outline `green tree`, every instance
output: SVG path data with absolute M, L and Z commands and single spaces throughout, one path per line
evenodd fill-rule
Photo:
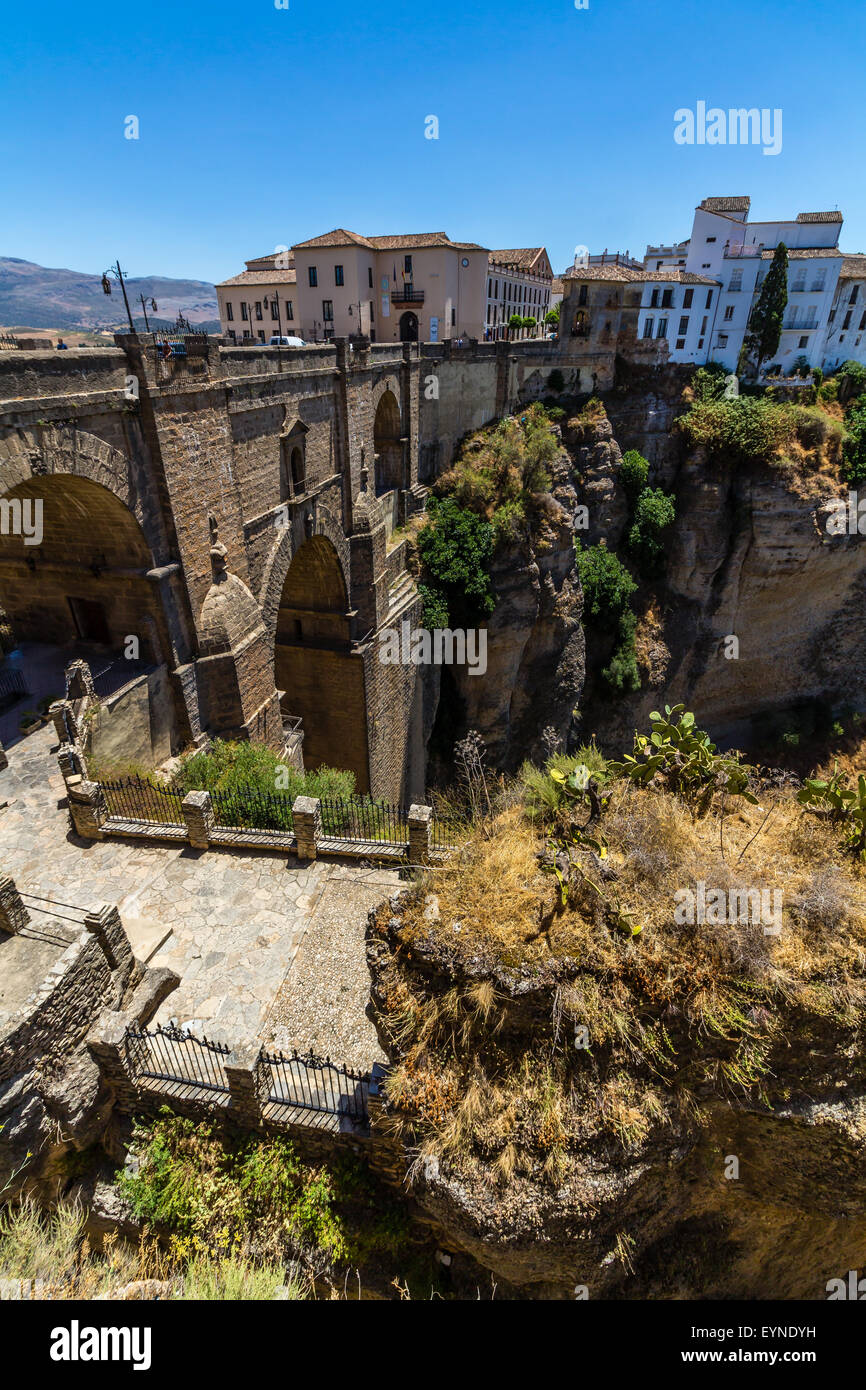
M 635 559 L 643 576 L 650 577 L 660 574 L 664 563 L 664 546 L 661 539 L 662 532 L 675 521 L 675 500 L 673 494 L 666 494 L 663 490 L 645 488 L 641 493 L 635 506 L 633 523 L 628 534 L 628 549 Z
M 620 477 L 629 500 L 629 504 L 633 507 L 640 494 L 647 485 L 649 469 L 649 463 L 636 449 L 626 451 L 622 458 Z
M 787 280 L 788 266 L 788 253 L 785 244 L 781 242 L 776 247 L 771 264 L 760 291 L 758 300 L 751 313 L 744 345 L 747 359 L 754 359 L 756 374 L 760 372 L 761 364 L 776 353 L 780 340 L 784 313 L 788 300 Z
M 495 602 L 489 571 L 493 551 L 494 533 L 491 523 L 459 505 L 453 497 L 437 498 L 429 498 L 427 509 L 428 521 L 418 534 L 418 549 L 424 567 L 428 593 L 435 594 L 435 603 L 429 604 L 437 619 L 436 625 L 441 626 L 442 602 L 446 605 L 451 622 L 467 626 L 492 612 Z
M 560 304 L 556 303 L 546 314 L 543 321 L 549 326 L 554 327 L 558 326 L 560 321 Z
M 615 553 L 600 545 L 583 548 L 577 552 L 577 563 L 584 595 L 585 611 L 590 621 L 606 626 L 613 626 L 629 606 L 629 601 L 638 586 Z

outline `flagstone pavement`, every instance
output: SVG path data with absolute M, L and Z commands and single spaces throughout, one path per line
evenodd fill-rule
M 270 1045 L 327 1052 L 334 1060 L 365 1068 L 382 1056 L 366 1012 L 370 983 L 363 949 L 367 912 L 394 891 L 399 881 L 395 871 L 322 861 L 307 864 L 284 854 L 233 849 L 196 851 L 188 847 L 122 840 L 86 841 L 74 834 L 65 803 L 65 787 L 57 764 L 55 734 L 50 724 L 7 749 L 10 767 L 0 772 L 0 827 L 0 868 L 13 876 L 20 890 L 86 910 L 102 903 L 116 904 L 136 946 L 136 932 L 154 942 L 170 932 L 149 963 L 170 966 L 182 980 L 161 1006 L 156 1022 L 175 1020 L 219 1041 L 264 1040 Z

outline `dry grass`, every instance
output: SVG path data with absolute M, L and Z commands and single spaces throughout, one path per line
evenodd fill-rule
M 757 807 L 732 798 L 697 820 L 674 795 L 615 783 L 602 825 L 609 852 L 603 860 L 588 850 L 572 850 L 581 870 L 563 907 L 556 880 L 539 868 L 544 841 L 517 804 L 502 811 L 486 834 L 474 834 L 459 859 L 434 877 L 440 917 L 434 925 L 424 918 L 424 888 L 406 906 L 401 937 L 407 946 L 424 939 L 452 963 L 452 986 L 443 991 L 393 956 L 381 1021 L 398 1057 L 390 1089 L 397 1127 L 423 1149 L 475 1167 L 491 1182 L 522 1174 L 559 1182 L 571 1156 L 598 1135 L 635 1151 L 663 1126 L 688 1129 L 701 1122 L 707 1094 L 755 1104 L 771 1094 L 787 1095 L 807 1078 L 776 1076 L 791 1018 L 821 1045 L 827 1028 L 838 1033 L 827 1049 L 829 1068 L 866 1019 L 866 878 L 862 869 L 838 851 L 838 832 L 799 805 L 789 792 L 773 792 Z M 675 920 L 676 892 L 701 882 L 722 892 L 760 890 L 781 892 L 781 932 L 768 935 L 761 921 L 681 924 Z M 549 1019 L 518 1030 L 521 992 L 513 983 L 540 972 L 548 982 Z M 634 914 L 643 931 L 633 940 L 612 929 L 604 901 Z M 574 1047 L 578 1027 L 589 1030 L 589 1049 Z

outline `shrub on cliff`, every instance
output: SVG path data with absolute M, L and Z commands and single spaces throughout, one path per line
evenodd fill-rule
M 689 384 L 695 400 L 702 403 L 720 399 L 724 392 L 726 379 L 729 373 L 724 365 L 715 361 L 711 361 L 696 370 Z
M 491 613 L 495 605 L 489 570 L 494 544 L 493 528 L 490 523 L 459 504 L 453 497 L 431 497 L 428 502 L 428 521 L 418 535 L 418 548 L 429 589 L 437 595 L 440 613 L 443 602 L 452 624 L 467 626 Z
M 739 397 L 734 399 L 697 403 L 684 415 L 679 417 L 676 423 L 692 444 L 705 447 L 710 454 L 727 456 L 743 462 L 756 461 L 767 462 L 778 449 L 796 435 L 795 422 L 790 408 L 767 400 L 750 397 Z
M 642 683 L 637 663 L 636 644 L 636 633 L 637 621 L 635 615 L 630 609 L 622 613 L 617 626 L 618 641 L 609 663 L 602 671 L 602 678 L 614 693 L 623 694 L 637 691 Z
M 658 576 L 663 571 L 665 555 L 662 534 L 675 520 L 675 502 L 673 494 L 667 494 L 661 489 L 644 488 L 637 500 L 634 511 L 633 522 L 628 534 L 627 545 L 642 574 L 649 578 Z
M 349 797 L 354 793 L 355 779 L 352 772 L 323 765 L 314 771 L 301 773 L 285 763 L 267 746 L 247 741 L 236 742 L 216 739 L 209 751 L 196 752 L 183 760 L 175 776 L 175 784 L 182 793 L 197 790 L 217 791 L 235 797 L 241 806 L 250 794 L 254 798 L 257 791 L 263 793 L 262 804 L 278 808 L 278 800 L 285 800 L 288 812 L 296 796 L 331 797 Z
M 630 505 L 634 506 L 640 494 L 648 484 L 649 462 L 636 450 L 632 449 L 627 451 L 623 454 L 620 472 L 620 478 L 627 495 Z
M 577 564 L 584 596 L 584 610 L 592 622 L 609 627 L 617 623 L 637 588 L 637 584 L 615 553 L 600 545 L 580 548 L 577 552 Z
M 847 434 L 843 447 L 843 468 L 845 479 L 852 484 L 859 485 L 866 481 L 866 395 L 862 395 L 848 414 L 845 421 Z

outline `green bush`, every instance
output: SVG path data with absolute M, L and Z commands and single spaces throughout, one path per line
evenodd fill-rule
M 866 390 L 866 366 L 853 359 L 848 359 L 842 365 L 836 374 L 838 386 L 838 401 L 845 403 L 862 395 Z
M 792 439 L 797 432 L 793 408 L 764 399 L 742 396 L 734 399 L 696 403 L 685 415 L 678 417 L 676 424 L 692 444 L 706 447 L 710 454 L 730 457 L 740 462 L 768 461 L 779 447 Z
M 696 401 L 703 403 L 713 401 L 721 398 L 723 394 L 728 370 L 723 364 L 712 361 L 703 366 L 698 368 L 691 379 L 690 384 Z
M 615 553 L 600 545 L 577 549 L 577 564 L 584 596 L 584 611 L 591 621 L 599 625 L 611 627 L 618 622 L 637 588 L 637 584 Z M 581 544 L 576 540 L 576 548 Z
M 449 618 L 447 601 L 441 591 L 429 585 L 419 584 L 418 591 L 422 601 L 422 625 L 430 631 L 441 630 L 448 628 Z
M 843 444 L 843 473 L 846 481 L 858 485 L 866 481 L 866 395 L 863 395 L 847 413 L 845 422 L 847 434 Z
M 640 495 L 635 506 L 633 523 L 628 534 L 627 543 L 629 551 L 634 557 L 642 574 L 648 578 L 661 574 L 664 566 L 665 552 L 661 537 L 663 531 L 673 524 L 675 517 L 675 500 L 673 494 L 667 494 L 663 490 L 646 488 Z
M 635 504 L 640 494 L 647 486 L 649 471 L 649 463 L 638 451 L 633 449 L 626 451 L 622 458 L 620 477 L 631 506 Z
M 593 740 L 588 744 L 584 744 L 572 754 L 558 753 L 549 758 L 542 769 L 527 760 L 521 766 L 518 776 L 523 789 L 523 799 L 530 816 L 546 819 L 555 817 L 565 804 L 572 799 L 567 789 L 569 780 L 581 773 L 593 779 L 603 786 L 609 779 L 607 762 Z M 554 778 L 553 773 L 562 775 Z
M 636 629 L 636 618 L 632 610 L 627 610 L 621 615 L 618 625 L 618 642 L 609 663 L 602 671 L 602 678 L 614 693 L 621 694 L 637 691 L 640 687 L 641 681 L 636 655 L 635 639 Z
M 418 534 L 418 547 L 425 573 L 425 580 L 446 605 L 451 625 L 468 626 L 491 613 L 495 605 L 489 570 L 494 544 L 493 525 L 459 504 L 453 497 L 430 497 L 427 507 L 428 521 Z
M 193 790 L 217 791 L 232 794 L 248 788 L 258 789 L 270 798 L 285 799 L 288 813 L 296 796 L 329 797 L 349 797 L 354 793 L 355 781 L 353 772 L 325 766 L 303 773 L 282 762 L 272 750 L 264 745 L 250 742 L 235 742 L 216 739 L 210 751 L 199 751 L 183 759 L 173 782 L 184 794 Z M 291 823 L 286 815 L 285 824 Z

